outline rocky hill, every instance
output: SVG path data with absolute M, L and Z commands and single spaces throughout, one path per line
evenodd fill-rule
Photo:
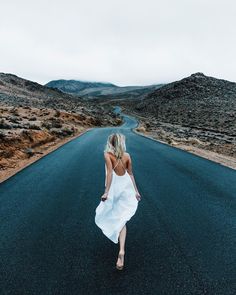
M 84 105 L 83 101 L 80 97 L 76 97 L 64 93 L 59 90 L 55 89 L 50 89 L 40 84 L 19 77 L 15 75 L 11 74 L 0 73 L 0 102 L 7 104 L 11 106 L 17 106 L 22 105 L 26 106 L 41 107 L 60 108 L 70 110 L 75 109 L 80 106 Z
M 53 80 L 44 85 L 50 88 L 57 89 L 69 94 L 78 95 L 81 97 L 88 99 L 119 99 L 141 97 L 145 94 L 150 92 L 162 86 L 161 84 L 156 85 L 144 86 L 126 86 L 122 87 L 109 83 L 90 82 L 86 82 L 74 80 Z
M 56 89 L 51 89 L 39 84 L 19 77 L 11 74 L 0 73 L 0 182 L 8 169 L 15 169 L 19 164 L 36 155 L 44 154 L 48 146 L 56 145 L 70 138 L 78 135 L 89 128 L 104 126 L 120 125 L 122 121 L 120 117 L 114 113 L 110 106 L 100 106 L 80 98 L 80 97 L 64 93 Z
M 207 76 L 202 73 L 195 73 L 188 77 L 165 85 L 147 95 L 142 99 L 124 101 L 119 104 L 131 112 L 144 117 L 144 124 L 149 131 L 154 131 L 159 134 L 159 138 L 165 139 L 170 142 L 183 141 L 188 143 L 188 138 L 192 142 L 192 138 L 197 138 L 196 145 L 232 156 L 236 156 L 236 83 L 225 80 Z
M 135 109 L 142 112 L 155 115 L 160 120 L 166 122 L 179 124 L 183 125 L 213 129 L 217 131 L 222 131 L 228 134 L 235 134 L 236 130 L 235 112 L 236 110 L 236 83 L 231 82 L 224 80 L 208 77 L 201 73 L 197 73 L 183 79 L 166 85 L 159 89 L 152 92 L 144 99 L 135 106 Z
M 57 89 L 49 88 L 35 82 L 30 81 L 19 77 L 15 75 L 11 74 L 0 73 L 0 103 L 3 105 L 7 105 L 11 107 L 25 107 L 23 106 L 38 108 L 47 108 L 71 112 L 83 112 L 84 115 L 92 116 L 96 115 L 96 119 L 102 118 L 114 120 L 112 112 L 111 114 L 112 108 L 104 106 L 100 106 L 91 102 L 92 101 L 87 101 L 78 96 L 72 95 L 61 91 Z

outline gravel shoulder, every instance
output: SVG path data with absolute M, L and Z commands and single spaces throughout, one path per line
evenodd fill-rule
M 137 127 L 133 129 L 133 131 L 144 136 L 175 147 L 197 155 L 220 164 L 236 170 L 236 158 L 210 150 L 208 150 L 209 146 L 208 144 L 203 145 L 197 138 L 193 138 L 187 141 L 183 138 L 175 138 L 175 140 L 169 138 L 169 134 L 163 132 L 160 137 L 159 129 L 153 129 L 153 127 L 151 131 L 146 130 L 146 126 L 145 122 L 148 120 L 145 117 L 139 116 L 130 112 L 126 112 L 123 110 L 122 112 L 136 117 L 140 121 Z M 199 145 L 202 146 L 203 147 L 199 147 Z

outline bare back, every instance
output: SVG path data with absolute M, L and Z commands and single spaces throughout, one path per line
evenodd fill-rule
M 131 159 L 130 161 L 130 156 L 129 154 L 125 152 L 120 160 L 121 161 L 117 160 L 117 159 L 113 154 L 108 152 L 107 154 L 108 154 L 112 163 L 112 168 L 118 176 L 123 176 L 125 172 L 125 170 L 129 170 L 127 172 L 131 174 L 133 172 L 130 170 L 131 164 L 130 166 Z

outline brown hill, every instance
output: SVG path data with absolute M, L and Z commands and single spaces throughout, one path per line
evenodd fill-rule
M 117 125 L 121 124 L 121 119 L 112 110 L 110 106 L 101 106 L 86 101 L 78 97 L 67 94 L 55 89 L 50 89 L 37 83 L 9 74 L 0 73 L 0 181 L 25 165 L 30 161 L 39 157 L 48 152 L 48 150 L 59 145 L 67 140 L 80 134 L 90 128 L 95 127 Z

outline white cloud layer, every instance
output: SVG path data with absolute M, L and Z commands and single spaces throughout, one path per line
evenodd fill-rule
M 51 80 L 59 78 L 111 82 L 121 86 L 128 85 L 144 85 L 169 82 L 180 79 L 193 73 L 199 71 L 211 76 L 236 81 L 236 61 L 235 57 L 236 47 L 236 2 L 232 0 L 162 0 L 98 0 L 69 0 L 65 1 L 57 0 L 11 0 L 5 1 L 1 0 L 0 37 L 0 71 L 11 73 L 43 84 Z

